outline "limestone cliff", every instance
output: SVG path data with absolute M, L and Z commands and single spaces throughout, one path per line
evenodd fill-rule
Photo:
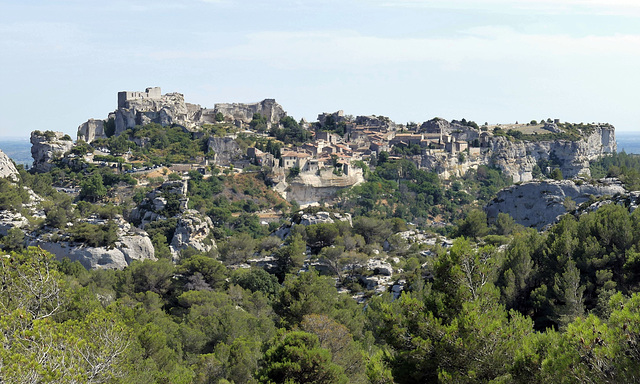
M 289 182 L 282 181 L 275 189 L 288 201 L 295 201 L 302 206 L 319 203 L 324 200 L 334 197 L 336 192 L 341 189 L 357 185 L 364 182 L 363 171 L 358 168 L 352 168 L 348 175 L 337 175 L 333 173 L 331 169 L 327 169 L 321 170 L 320 174 L 312 173 L 302 173 Z
M 267 119 L 268 124 L 277 124 L 286 114 L 281 105 L 277 103 L 274 99 L 266 99 L 260 102 L 244 104 L 242 103 L 225 103 L 215 104 L 214 111 L 217 113 L 222 113 L 226 121 L 233 121 L 238 125 L 247 124 L 251 122 L 255 113 L 257 113 L 263 116 Z
M 557 221 L 559 217 L 576 206 L 587 201 L 592 197 L 611 196 L 618 194 L 623 194 L 625 190 L 622 185 L 611 180 L 598 184 L 577 184 L 569 180 L 562 181 L 548 181 L 528 182 L 503 189 L 485 208 L 488 218 L 490 222 L 496 219 L 499 213 L 506 213 L 513 217 L 516 222 L 525 226 L 540 229 Z
M 596 126 L 591 134 L 585 135 L 583 139 L 575 141 L 567 140 L 539 141 L 513 141 L 503 136 L 495 137 L 485 140 L 490 151 L 484 154 L 489 157 L 487 163 L 499 168 L 507 175 L 512 177 L 515 183 L 533 180 L 532 171 L 539 160 L 551 160 L 556 162 L 565 177 L 574 177 L 581 174 L 590 175 L 589 162 L 603 155 L 616 152 L 617 148 L 615 140 L 615 129 L 610 126 Z
M 34 160 L 32 168 L 39 172 L 48 172 L 53 166 L 50 161 L 58 156 L 62 155 L 73 148 L 74 144 L 70 137 L 62 132 L 45 131 L 44 133 L 39 131 L 33 131 L 31 134 L 30 141 L 32 145 L 31 149 L 31 153 Z
M 79 261 L 86 269 L 122 269 L 126 267 L 134 260 L 143 260 L 148 259 L 155 260 L 153 244 L 147 236 L 123 236 L 116 244 L 114 248 L 96 247 L 90 247 L 83 244 L 77 244 L 66 242 L 61 242 L 39 241 L 33 244 L 39 246 L 43 249 L 55 255 L 56 258 L 60 260 L 68 258 L 72 261 Z
M 215 152 L 214 163 L 218 165 L 222 165 L 226 166 L 230 164 L 232 160 L 236 160 L 243 156 L 243 152 L 237 142 L 231 137 L 213 137 L 209 139 L 207 144 L 209 152 Z
M 119 135 L 125 130 L 133 127 L 137 125 L 145 125 L 151 123 L 155 123 L 167 126 L 174 124 L 181 125 L 188 129 L 194 128 L 199 123 L 195 117 L 201 112 L 201 106 L 192 104 L 185 103 L 183 94 L 177 93 L 168 93 L 157 99 L 146 98 L 144 99 L 134 99 L 125 101 L 123 106 L 119 108 L 115 111 L 115 134 Z
M 454 121 L 450 123 L 443 119 L 436 118 L 422 124 L 420 130 L 428 134 L 441 134 L 441 140 L 463 141 L 476 145 L 461 153 L 442 149 L 425 149 L 422 155 L 412 159 L 415 164 L 421 168 L 434 171 L 444 178 L 462 175 L 469 169 L 482 165 L 487 165 L 501 169 L 506 176 L 512 177 L 514 182 L 524 182 L 533 180 L 534 168 L 540 164 L 547 163 L 551 167 L 560 169 L 565 177 L 571 178 L 581 175 L 590 175 L 589 162 L 607 154 L 615 153 L 617 149 L 615 138 L 615 128 L 609 125 L 593 125 L 588 133 L 583 133 L 582 137 L 576 140 L 559 139 L 551 140 L 521 140 L 502 135 L 494 135 Z M 555 133 L 563 133 L 556 127 Z

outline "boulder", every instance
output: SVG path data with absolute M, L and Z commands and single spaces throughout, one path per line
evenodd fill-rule
M 331 213 L 323 211 L 320 211 L 314 214 L 302 214 L 299 224 L 304 225 L 308 225 L 324 223 L 333 223 L 336 221 L 343 221 L 347 222 L 352 226 L 352 219 L 350 213 L 339 214 L 341 213 Z
M 379 259 L 369 259 L 366 265 L 366 269 L 373 272 L 375 275 L 379 275 L 390 276 L 393 274 L 393 268 L 390 263 Z

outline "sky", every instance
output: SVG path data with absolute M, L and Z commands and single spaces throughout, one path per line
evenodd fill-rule
M 255 102 L 268 98 L 275 98 L 292 117 L 315 121 L 319 113 L 341 110 L 350 115 L 385 115 L 397 123 L 420 122 L 436 117 L 473 120 L 481 124 L 510 123 L 553 118 L 571 122 L 609 122 L 619 131 L 640 131 L 638 99 L 640 92 L 640 0 L 180 0 L 0 0 L 0 139 L 27 138 L 32 130 L 58 130 L 76 137 L 77 127 L 90 118 L 104 118 L 117 107 L 117 91 L 142 91 L 147 87 L 160 86 L 163 93 L 180 91 L 188 102 L 211 108 L 221 102 Z

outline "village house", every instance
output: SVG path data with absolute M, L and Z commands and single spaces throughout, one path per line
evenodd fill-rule
M 307 170 L 306 166 L 308 161 L 312 158 L 311 154 L 300 152 L 287 151 L 281 154 L 281 165 L 285 170 L 290 169 L 296 167 L 300 169 L 300 171 L 305 171 Z

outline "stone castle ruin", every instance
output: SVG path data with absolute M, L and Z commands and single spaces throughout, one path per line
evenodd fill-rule
M 148 87 L 143 92 L 133 91 L 124 91 L 118 92 L 117 109 L 109 114 L 106 120 L 90 119 L 78 127 L 77 135 L 78 139 L 89 143 L 98 138 L 106 138 L 106 122 L 113 119 L 114 135 L 119 135 L 127 129 L 132 128 L 137 125 L 145 125 L 151 123 L 156 123 L 165 126 L 178 125 L 192 132 L 197 131 L 203 124 L 215 124 L 217 120 L 217 114 L 221 112 L 225 121 L 230 122 L 241 128 L 251 122 L 254 114 L 258 113 L 266 117 L 268 127 L 279 122 L 286 114 L 282 107 L 273 99 L 266 99 L 260 102 L 252 103 L 227 103 L 215 104 L 213 109 L 204 108 L 197 104 L 186 103 L 182 93 L 169 93 L 162 95 L 160 87 Z
M 118 108 L 125 108 L 126 103 L 127 101 L 148 99 L 153 100 L 160 100 L 162 96 L 160 87 L 150 87 L 146 88 L 144 92 L 136 92 L 124 91 L 118 92 Z

